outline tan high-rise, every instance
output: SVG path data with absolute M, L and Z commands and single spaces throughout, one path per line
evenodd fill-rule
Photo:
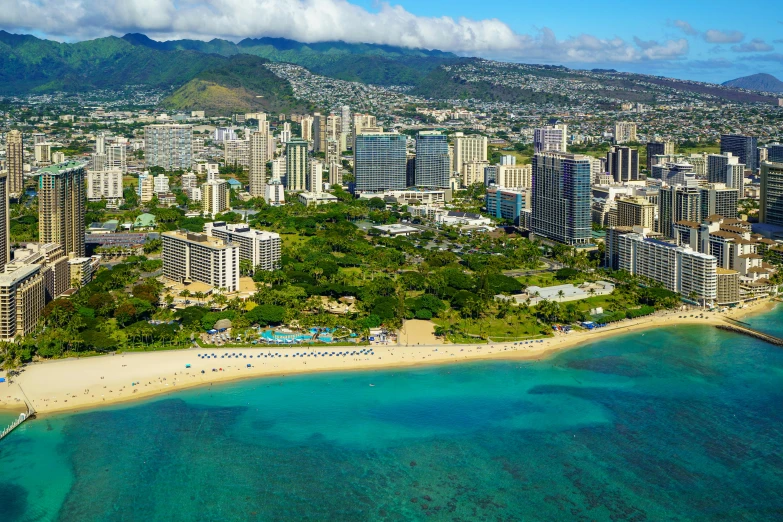
M 73 254 L 78 257 L 85 257 L 85 202 L 86 198 L 84 165 L 76 162 L 72 162 L 51 166 L 37 171 L 38 183 L 39 211 L 39 241 L 43 243 L 56 243 L 61 245 L 67 254 Z
M 265 193 L 267 177 L 266 176 L 266 167 L 268 156 L 268 133 L 262 131 L 251 133 L 250 138 L 249 156 L 250 161 L 249 170 L 249 192 L 254 197 L 263 197 Z
M 5 172 L 0 172 L 0 272 L 4 271 L 6 265 L 10 260 L 10 224 L 8 182 L 8 174 Z
M 7 133 L 6 140 L 6 156 L 8 175 L 8 194 L 16 196 L 21 195 L 23 188 L 23 146 L 22 133 L 17 130 L 12 130 Z
M 622 227 L 627 227 L 640 226 L 652 230 L 655 224 L 655 212 L 656 206 L 645 198 L 640 196 L 632 196 L 634 197 L 617 198 L 617 226 Z

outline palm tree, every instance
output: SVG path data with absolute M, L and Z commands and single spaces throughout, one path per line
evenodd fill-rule
M 562 300 L 564 296 L 565 295 L 563 289 L 559 290 L 557 294 L 561 301 L 563 301 Z

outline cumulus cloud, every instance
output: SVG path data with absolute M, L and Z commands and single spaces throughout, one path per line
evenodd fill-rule
M 688 43 L 684 39 L 660 42 L 635 39 L 635 45 L 620 38 L 600 38 L 585 33 L 559 40 L 551 29 L 544 28 L 533 34 L 520 34 L 498 19 L 475 20 L 466 18 L 416 16 L 400 6 L 382 2 L 372 11 L 344 0 L 17 0 L 0 11 L 0 26 L 11 30 L 32 31 L 66 39 L 81 39 L 130 32 L 142 32 L 156 39 L 189 38 L 201 39 L 222 38 L 236 41 L 246 37 L 283 37 L 305 42 L 340 40 L 442 50 L 475 55 L 580 63 L 627 62 L 682 58 L 688 51 Z
M 675 21 L 670 21 L 670 25 L 680 29 L 687 35 L 691 36 L 695 36 L 699 34 L 699 31 L 692 27 L 692 26 L 689 22 L 682 20 L 673 20 Z
M 735 52 L 765 52 L 772 51 L 774 48 L 770 45 L 766 43 L 763 39 L 756 38 L 748 42 L 743 43 L 740 45 L 735 45 L 731 47 L 731 50 Z
M 704 39 L 709 43 L 717 43 L 721 44 L 730 43 L 740 43 L 745 37 L 744 33 L 735 30 L 725 31 L 711 29 L 704 32 Z

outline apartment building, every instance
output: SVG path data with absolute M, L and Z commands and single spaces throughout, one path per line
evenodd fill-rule
M 168 171 L 189 169 L 192 164 L 192 145 L 193 131 L 190 125 L 166 125 L 149 125 L 144 128 L 145 160 L 148 167 L 156 166 L 161 167 Z
M 224 222 L 214 222 L 205 224 L 205 232 L 208 236 L 218 238 L 239 247 L 239 253 L 240 259 L 245 259 L 250 261 L 255 270 L 272 271 L 280 268 L 281 248 L 281 238 L 279 234 L 265 231 L 255 230 L 244 224 L 228 224 Z
M 116 169 L 110 170 L 100 170 L 98 171 L 88 170 L 86 176 L 87 187 L 86 192 L 88 201 L 117 200 L 123 198 L 123 174 L 121 170 Z
M 485 136 L 474 135 L 470 136 L 466 136 L 461 133 L 456 133 L 453 139 L 454 148 L 453 151 L 453 158 L 452 171 L 463 173 L 463 166 L 466 163 L 479 162 L 487 162 L 488 158 L 487 154 L 488 148 L 488 138 Z
M 407 187 L 406 180 L 407 158 L 406 145 L 406 136 L 394 133 L 363 133 L 356 136 L 354 151 L 354 163 L 356 190 L 362 192 L 376 192 L 386 190 L 404 189 Z
M 164 277 L 178 283 L 201 282 L 216 288 L 231 292 L 239 291 L 239 275 L 240 247 L 215 237 L 211 237 L 203 233 L 193 233 L 185 231 L 173 231 L 162 233 L 163 247 L 162 257 Z
M 85 206 L 86 198 L 84 165 L 76 162 L 71 162 L 47 167 L 37 171 L 39 207 L 39 240 L 44 243 L 56 243 L 62 245 L 66 253 L 82 257 L 85 253 Z
M 201 188 L 202 204 L 202 212 L 206 215 L 210 216 L 214 218 L 217 214 L 230 210 L 230 188 L 226 180 L 218 179 L 204 183 Z
M 16 268 L 13 272 L 0 273 L 0 341 L 10 341 L 30 333 L 34 330 L 45 304 L 45 288 L 44 279 L 40 265 L 26 265 Z
M 648 201 L 645 197 L 638 196 L 616 198 L 617 219 L 616 226 L 621 227 L 629 227 L 640 226 L 651 230 L 655 228 L 655 221 L 656 205 Z

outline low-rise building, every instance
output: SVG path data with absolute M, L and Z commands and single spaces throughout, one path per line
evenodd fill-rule
M 307 192 L 298 193 L 298 201 L 306 206 L 317 206 L 332 203 L 336 203 L 340 200 L 335 196 L 331 194 L 323 192 L 319 193 Z

